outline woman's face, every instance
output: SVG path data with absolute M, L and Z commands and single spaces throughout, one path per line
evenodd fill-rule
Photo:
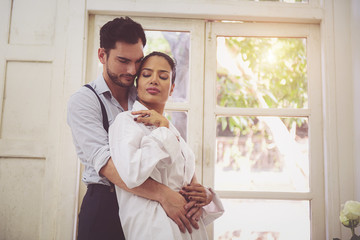
M 157 108 L 160 106 L 164 107 L 166 102 L 168 98 L 172 94 L 174 86 L 171 81 L 172 72 L 171 67 L 165 58 L 158 56 L 153 56 L 148 58 L 141 68 L 137 85 L 138 95 L 139 101 L 149 108 Z

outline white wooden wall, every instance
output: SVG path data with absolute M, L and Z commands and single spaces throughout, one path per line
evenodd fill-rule
M 110 14 L 148 16 L 154 15 L 161 16 L 224 19 L 316 22 L 321 26 L 324 82 L 324 133 L 327 206 L 329 239 L 340 236 L 342 229 L 338 221 L 338 211 L 342 202 L 360 196 L 360 187 L 355 181 L 360 176 L 355 176 L 354 167 L 360 172 L 359 155 L 360 140 L 358 123 L 360 119 L 359 97 L 354 94 L 360 92 L 359 65 L 359 20 L 360 7 L 357 0 L 326 0 L 312 5 L 307 9 L 295 9 L 291 11 L 268 4 L 255 9 L 248 2 L 226 1 L 207 0 L 195 1 L 186 0 L 181 2 L 166 0 L 160 1 L 156 4 L 146 0 L 99 1 L 93 0 L 0 0 L 0 240 L 9 239 L 70 239 L 74 236 L 78 197 L 79 167 L 69 130 L 66 123 L 66 105 L 68 97 L 85 82 L 84 77 L 86 61 L 87 25 L 88 14 Z M 348 233 L 344 230 L 342 236 L 344 240 Z
M 70 6 L 67 1 L 49 0 L 0 0 L 0 117 L 1 121 L 0 130 L 0 239 L 71 239 L 73 234 L 77 176 L 77 162 L 70 135 L 65 120 L 66 101 L 70 93 L 66 88 L 70 70 L 66 66 L 69 56 L 68 38 L 71 27 L 69 23 L 71 16 Z M 82 54 L 81 50 L 72 56 L 81 55 L 78 66 L 81 73 Z M 80 26 L 81 33 L 84 26 Z

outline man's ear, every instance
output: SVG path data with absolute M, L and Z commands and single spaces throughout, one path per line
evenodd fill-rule
M 172 95 L 175 85 L 175 83 L 173 83 L 170 90 L 169 95 L 169 96 L 173 96 Z
M 101 63 L 104 64 L 106 63 L 107 55 L 107 54 L 104 48 L 99 48 L 98 51 L 98 57 Z

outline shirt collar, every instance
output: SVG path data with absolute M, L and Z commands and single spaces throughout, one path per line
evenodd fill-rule
M 95 85 L 97 89 L 98 94 L 103 94 L 106 92 L 112 93 L 111 92 L 107 84 L 106 83 L 105 79 L 104 79 L 102 74 L 101 73 L 95 81 Z
M 136 111 L 145 110 L 149 110 L 149 109 L 137 100 L 134 102 L 134 103 L 133 107 L 131 111 Z M 163 114 L 165 117 L 165 110 Z
M 147 108 L 142 104 L 138 101 L 136 100 L 134 103 L 132 110 L 133 111 L 148 110 L 148 108 Z

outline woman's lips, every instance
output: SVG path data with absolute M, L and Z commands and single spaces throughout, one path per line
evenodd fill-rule
M 147 88 L 146 91 L 150 94 L 156 94 L 160 92 L 159 89 L 155 88 L 151 87 L 153 88 Z

